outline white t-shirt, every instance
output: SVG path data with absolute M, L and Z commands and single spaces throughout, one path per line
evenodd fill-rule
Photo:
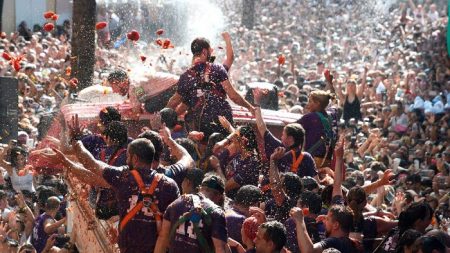
M 33 176 L 31 173 L 25 174 L 27 175 L 21 176 L 17 175 L 16 170 L 14 167 L 12 170 L 12 175 L 10 175 L 10 177 L 13 188 L 16 192 L 20 192 L 24 190 L 31 192 L 35 192 L 35 190 L 33 182 Z

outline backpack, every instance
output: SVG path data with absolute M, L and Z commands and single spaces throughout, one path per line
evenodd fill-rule
M 145 207 L 150 208 L 155 218 L 157 227 L 157 231 L 160 232 L 162 224 L 162 214 L 159 210 L 156 202 L 154 199 L 154 193 L 156 190 L 160 180 L 163 178 L 163 174 L 156 172 L 150 185 L 145 185 L 142 178 L 137 170 L 131 170 L 130 172 L 133 177 L 138 185 L 140 192 L 139 191 L 138 201 L 134 207 L 125 215 L 123 219 L 120 220 L 119 225 L 119 231 L 123 231 L 125 227 L 137 214 L 141 209 Z
M 176 231 L 179 226 L 186 222 L 191 222 L 193 225 L 193 230 L 197 238 L 199 244 L 201 248 L 202 253 L 214 253 L 214 249 L 209 244 L 207 240 L 203 234 L 199 226 L 200 221 L 204 221 L 203 222 L 207 228 L 211 226 L 212 222 L 210 214 L 212 212 L 212 208 L 205 209 L 202 207 L 200 197 L 196 195 L 192 194 L 191 196 L 191 200 L 193 204 L 193 208 L 188 212 L 184 213 L 172 227 L 170 232 L 169 239 L 171 241 L 173 241 L 175 236 Z

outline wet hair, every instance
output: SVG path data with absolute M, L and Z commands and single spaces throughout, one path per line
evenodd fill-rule
M 198 156 L 196 148 L 196 144 L 191 140 L 187 138 L 179 138 L 175 140 L 175 142 L 185 148 L 186 150 L 190 155 L 193 159 L 195 161 L 199 160 L 198 159 Z
M 151 141 L 154 147 L 155 151 L 153 160 L 155 161 L 159 161 L 161 156 L 161 154 L 163 151 L 163 141 L 159 134 L 157 132 L 150 130 L 148 130 L 138 135 L 138 138 L 143 138 L 147 139 Z
M 285 226 L 281 223 L 277 221 L 270 221 L 264 223 L 260 225 L 260 228 L 265 230 L 264 236 L 265 240 L 269 240 L 273 242 L 275 246 L 275 250 L 279 251 L 280 250 L 285 246 L 286 242 L 286 234 L 287 234 Z
M 191 44 L 191 51 L 194 56 L 197 56 L 201 54 L 203 49 L 209 49 L 210 47 L 210 42 L 206 38 L 200 37 L 195 39 L 194 39 Z
M 288 172 L 283 174 L 284 181 L 284 185 L 286 192 L 286 193 L 290 198 L 294 199 L 298 199 L 303 190 L 303 186 L 301 178 L 296 174 L 291 172 Z
M 125 124 L 119 121 L 112 121 L 107 125 L 103 133 L 104 136 L 109 138 L 113 141 L 117 143 L 119 147 L 126 145 L 128 141 L 128 137 L 127 130 Z
M 365 206 L 367 196 L 363 188 L 359 186 L 355 186 L 350 189 L 347 194 L 347 198 L 348 206 L 352 209 L 353 213 L 353 226 L 356 228 L 361 228 L 362 230 L 364 218 L 363 213 Z
M 107 81 L 110 82 L 117 81 L 122 82 L 127 80 L 128 79 L 128 75 L 125 71 L 121 69 L 117 69 L 110 73 L 108 77 L 107 76 Z
M 240 126 L 238 129 L 239 134 L 240 132 L 240 137 L 244 137 L 247 139 L 246 148 L 246 149 L 250 151 L 252 150 L 256 151 L 258 149 L 257 144 L 256 136 L 254 131 L 252 127 L 249 125 L 243 125 L 245 126 Z
M 121 121 L 121 115 L 119 111 L 115 108 L 111 106 L 108 106 L 100 111 L 99 116 L 101 123 L 106 126 L 108 124 L 113 121 Z
M 318 214 L 321 212 L 322 208 L 322 203 L 320 195 L 314 192 L 310 191 L 304 191 L 301 195 L 299 200 L 301 203 L 301 204 L 309 207 L 309 211 L 314 214 Z
M 321 111 L 325 110 L 329 104 L 330 100 L 330 99 L 334 98 L 334 94 L 325 91 L 319 90 L 315 90 L 310 93 L 311 100 L 312 99 L 317 102 L 319 102 Z
M 399 217 L 398 228 L 399 226 L 400 235 L 401 235 L 408 229 L 413 228 L 415 222 L 420 219 L 421 220 L 425 220 L 423 219 L 429 218 L 433 215 L 433 211 L 431 207 L 428 203 L 413 203 L 405 210 L 400 213 Z
M 238 190 L 236 195 L 235 198 L 235 203 L 248 207 L 253 206 L 259 203 L 262 199 L 262 194 L 261 190 L 257 187 L 252 185 L 244 185 Z
M 204 174 L 203 170 L 197 168 L 193 168 L 193 169 L 187 171 L 186 174 L 185 179 L 189 180 L 193 185 L 193 189 L 194 189 L 197 191 L 198 188 L 201 184 L 204 178 Z
M 308 176 L 301 178 L 302 182 L 303 185 L 305 190 L 312 191 L 316 189 L 319 189 L 319 185 L 317 181 L 312 177 Z
M 349 233 L 351 230 L 353 226 L 353 212 L 349 207 L 342 205 L 333 205 L 329 210 L 332 216 L 332 219 L 340 224 L 340 229 L 346 233 Z
M 225 189 L 225 184 L 224 180 L 220 177 L 214 174 L 209 174 L 207 175 L 206 175 L 201 184 L 202 186 L 215 191 L 220 194 L 223 194 Z
M 400 236 L 396 249 L 396 253 L 403 253 L 404 251 L 404 247 L 410 247 L 413 245 L 417 238 L 421 237 L 421 233 L 416 230 L 412 229 L 408 229 Z
M 293 137 L 294 141 L 293 147 L 297 147 L 303 145 L 303 144 L 305 141 L 305 131 L 303 127 L 300 124 L 296 123 L 293 123 L 286 125 L 284 128 L 285 131 L 287 136 L 289 136 Z
M 146 164 L 150 164 L 153 162 L 155 151 L 155 149 L 151 141 L 145 138 L 139 138 L 129 143 L 128 148 L 130 155 L 135 155 L 138 157 L 139 161 Z
M 160 112 L 161 116 L 161 120 L 163 124 L 164 122 L 169 129 L 170 129 L 174 128 L 177 124 L 178 120 L 178 116 L 175 110 L 174 110 L 170 108 L 163 108 Z
M 18 156 L 21 155 L 25 156 L 25 158 L 28 154 L 28 152 L 23 148 L 19 146 L 16 146 L 12 148 L 10 152 L 10 160 L 12 167 L 17 167 L 18 165 Z

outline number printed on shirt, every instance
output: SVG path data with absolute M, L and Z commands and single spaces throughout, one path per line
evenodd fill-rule
M 194 231 L 193 222 L 192 224 L 191 220 L 180 225 L 177 229 L 177 234 L 188 236 L 188 237 L 193 239 L 197 239 L 197 237 Z M 203 226 L 202 220 L 201 219 L 198 225 L 199 228 L 202 228 Z
M 129 199 L 129 206 L 130 206 L 127 212 L 130 212 L 136 205 L 138 201 L 138 196 L 136 195 L 132 195 Z M 154 216 L 153 212 L 150 208 L 143 206 L 141 210 L 141 211 L 145 216 L 152 217 Z

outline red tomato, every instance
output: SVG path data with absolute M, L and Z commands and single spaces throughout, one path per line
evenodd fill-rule
M 55 21 L 58 20 L 59 16 L 60 15 L 55 14 L 50 18 Z
M 47 32 L 51 32 L 54 28 L 54 24 L 52 23 L 46 23 L 44 26 L 44 30 Z
M 280 55 L 278 58 L 278 63 L 281 65 L 285 64 L 286 59 L 284 55 Z
M 52 18 L 55 14 L 53 11 L 48 11 L 44 13 L 44 18 L 48 19 Z
M 309 213 L 309 208 L 302 208 L 302 212 L 304 216 L 308 216 L 310 212 Z
M 168 49 L 171 45 L 171 41 L 168 39 L 166 39 L 163 43 L 163 47 L 164 49 Z
M 163 34 L 164 32 L 164 30 L 162 29 L 158 29 L 156 32 L 157 35 L 159 36 Z
M 136 30 L 133 30 L 127 34 L 127 38 L 130 40 L 134 41 L 138 41 L 140 37 L 139 31 L 138 33 Z
M 144 62 L 146 61 L 146 56 L 140 56 L 141 61 Z
M 160 39 L 158 39 L 155 41 L 157 45 L 162 46 L 163 44 L 162 40 Z
M 78 79 L 76 78 L 72 78 L 71 80 L 70 78 L 69 84 L 70 88 L 75 89 L 77 88 L 78 84 Z
M 20 61 L 14 61 L 13 64 L 14 69 L 18 72 L 21 68 Z
M 96 30 L 104 29 L 107 25 L 107 23 L 105 22 L 98 22 L 96 25 Z
M 2 56 L 5 60 L 10 61 L 12 58 L 8 53 L 4 52 L 3 52 Z

